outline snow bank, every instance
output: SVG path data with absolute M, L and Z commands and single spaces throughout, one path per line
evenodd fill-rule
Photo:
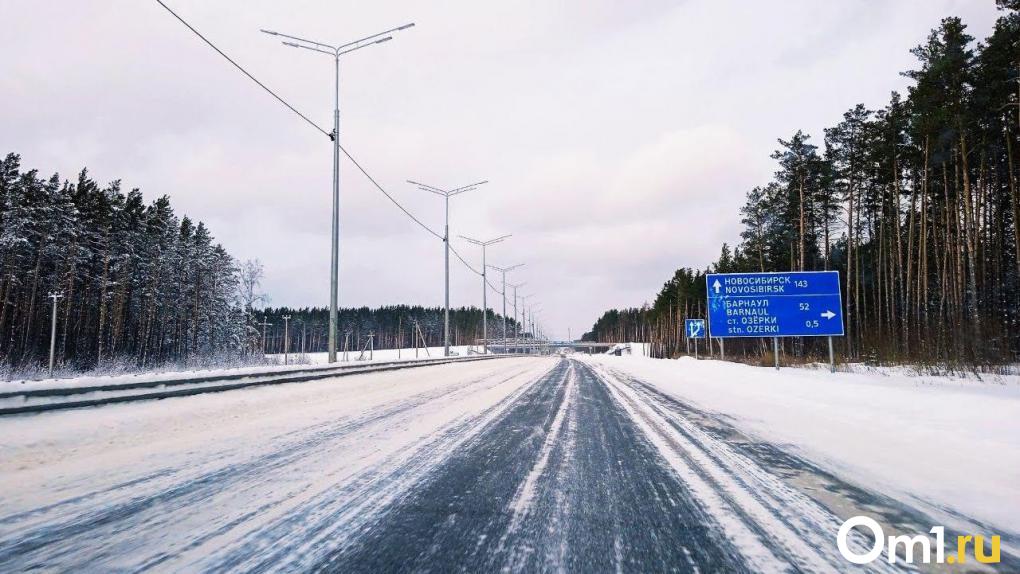
M 611 355 L 624 356 L 628 355 L 647 356 L 649 355 L 650 343 L 632 342 L 627 343 L 619 343 L 612 346 L 605 354 Z
M 357 360 L 361 351 L 349 352 L 349 361 L 328 364 L 328 353 L 290 354 L 290 364 L 284 364 L 284 355 L 266 355 L 269 360 L 277 361 L 277 365 L 263 365 L 244 367 L 148 372 L 114 375 L 90 375 L 74 377 L 31 380 L 0 381 L 0 393 L 11 393 L 24 391 L 50 389 L 66 389 L 79 387 L 108 386 L 147 382 L 152 382 L 226 375 L 258 375 L 303 368 L 307 369 L 319 367 L 323 368 L 347 365 L 358 365 L 370 362 L 383 362 L 402 360 L 416 360 L 414 348 L 401 350 L 377 350 L 369 362 L 367 351 L 364 360 Z M 427 354 L 424 349 L 420 349 L 417 359 L 443 358 L 443 347 L 432 347 Z M 451 352 L 458 356 L 469 356 L 468 347 L 451 347 Z
M 910 375 L 902 371 L 882 370 L 860 373 L 838 373 L 801 369 L 772 369 L 719 361 L 690 359 L 660 360 L 636 356 L 595 355 L 590 359 L 626 372 L 696 406 L 734 418 L 736 426 L 773 443 L 791 445 L 809 459 L 837 474 L 878 492 L 913 499 L 948 524 L 952 524 L 951 510 L 1015 533 L 1020 531 L 1020 376 L 994 376 L 981 379 Z

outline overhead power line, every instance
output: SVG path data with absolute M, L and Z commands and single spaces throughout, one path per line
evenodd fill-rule
M 226 54 L 169 7 L 161 0 L 154 0 L 208 45 L 240 71 L 268 93 L 302 119 L 324 135 L 332 139 L 333 136 L 295 108 L 256 78 L 244 68 Z
M 416 217 L 408 210 L 403 206 L 376 181 L 351 155 L 343 146 L 340 146 L 341 151 L 376 188 L 387 197 L 390 201 L 413 221 L 429 233 L 442 241 L 443 236 L 432 229 Z
M 264 84 L 214 44 L 161 0 L 154 0 L 198 37 L 257 85 L 322 134 L 332 139 L 334 135 L 322 128 Z M 443 235 L 435 231 L 413 214 L 399 202 L 376 181 L 344 147 L 340 146 L 341 151 L 368 180 L 401 211 L 416 224 L 433 236 L 441 240 L 443 239 Z M 450 248 L 456 256 L 471 272 L 481 276 L 481 273 L 472 266 L 451 246 Z
M 501 296 L 504 296 L 504 292 L 495 286 L 486 278 L 486 282 L 487 284 L 493 291 Z
M 477 275 L 481 276 L 481 273 L 470 264 L 457 252 L 455 248 L 451 244 L 450 248 L 451 252 L 471 271 Z

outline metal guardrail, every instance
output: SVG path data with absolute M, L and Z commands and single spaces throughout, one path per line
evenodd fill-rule
M 488 355 L 482 356 L 446 357 L 431 359 L 392 361 L 325 367 L 294 369 L 267 372 L 241 373 L 175 379 L 142 381 L 127 383 L 64 388 L 36 389 L 0 393 L 0 401 L 11 402 L 20 396 L 25 400 L 44 397 L 66 398 L 68 400 L 9 406 L 0 406 L 0 416 L 32 413 L 145 400 L 152 400 L 226 391 L 259 386 L 301 382 L 366 373 L 381 372 L 450 363 L 478 361 L 509 357 L 509 355 Z M 77 396 L 91 393 L 111 393 L 103 397 L 81 398 Z M 160 389 L 150 392 L 146 389 Z

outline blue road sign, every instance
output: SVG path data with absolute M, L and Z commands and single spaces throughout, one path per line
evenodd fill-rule
M 706 337 L 706 321 L 703 319 L 685 319 L 685 334 L 688 339 L 700 339 Z
M 711 337 L 843 336 L 844 332 L 839 276 L 837 271 L 815 272 L 742 273 L 736 274 L 708 274 L 706 278 L 708 290 L 709 322 Z

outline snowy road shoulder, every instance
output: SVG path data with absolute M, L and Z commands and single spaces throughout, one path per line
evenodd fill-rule
M 1003 377 L 994 383 L 871 373 L 835 373 L 798 369 L 775 370 L 719 361 L 661 360 L 638 357 L 594 356 L 589 361 L 633 376 L 672 396 L 732 420 L 734 425 L 767 441 L 790 446 L 820 466 L 869 489 L 917 504 L 945 523 L 963 526 L 972 520 L 996 530 L 1017 533 L 1020 506 L 1020 377 Z
M 372 355 L 359 356 L 357 352 L 349 354 L 348 359 L 328 364 L 327 353 L 291 354 L 291 364 L 286 364 L 283 355 L 266 355 L 274 364 L 181 370 L 170 370 L 102 375 L 92 374 L 68 377 L 33 379 L 0 380 L 0 397 L 13 396 L 23 393 L 74 391 L 83 389 L 131 387 L 141 385 L 217 379 L 225 377 L 245 377 L 268 376 L 299 372 L 311 372 L 341 368 L 357 368 L 380 364 L 435 360 L 443 359 L 443 348 L 437 347 L 416 349 L 390 349 L 374 351 Z M 475 353 L 471 347 L 451 347 L 452 359 L 478 357 L 482 354 Z

